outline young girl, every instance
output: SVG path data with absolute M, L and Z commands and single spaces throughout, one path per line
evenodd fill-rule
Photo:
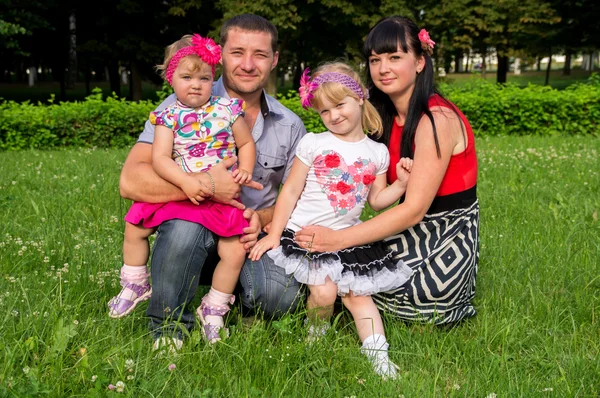
M 148 238 L 162 222 L 173 219 L 181 219 L 201 224 L 220 237 L 218 243 L 219 262 L 214 272 L 213 281 L 210 292 L 203 298 L 197 313 L 207 339 L 211 342 L 219 341 L 219 330 L 223 325 L 223 318 L 234 299 L 233 293 L 246 253 L 238 238 L 248 224 L 241 210 L 209 200 L 215 189 L 210 170 L 213 165 L 236 154 L 236 146 L 239 165 L 232 174 L 236 182 L 243 184 L 251 180 L 256 157 L 255 146 L 248 127 L 243 118 L 243 102 L 238 99 L 227 99 L 211 95 L 215 66 L 220 61 L 221 49 L 212 39 L 187 35 L 166 48 L 164 63 L 157 67 L 173 89 L 178 100 L 162 111 L 150 113 L 150 121 L 156 125 L 152 153 L 153 168 L 159 176 L 179 187 L 190 200 L 155 204 L 135 202 L 125 217 L 126 223 L 124 245 L 124 264 L 121 271 L 121 292 L 109 302 L 110 316 L 116 318 L 124 316 L 131 312 L 138 302 L 148 299 L 151 293 L 146 266 L 149 255 Z M 193 173 L 203 172 L 208 175 L 212 183 L 210 187 L 203 186 Z
M 352 314 L 363 346 L 361 350 L 371 361 L 376 372 L 385 377 L 395 378 L 397 366 L 388 359 L 388 348 L 380 315 L 371 298 L 371 294 L 394 289 L 405 283 L 413 272 L 404 263 L 391 261 L 394 253 L 385 251 L 381 242 L 374 243 L 337 252 L 320 253 L 311 251 L 311 242 L 299 243 L 294 241 L 294 233 L 306 225 L 320 225 L 335 229 L 343 229 L 360 222 L 360 218 L 366 199 L 375 211 L 391 206 L 405 191 L 411 166 L 410 159 L 403 159 L 398 166 L 398 180 L 386 187 L 386 173 L 389 163 L 387 147 L 372 140 L 364 134 L 365 129 L 369 134 L 380 134 L 382 127 L 380 117 L 367 99 L 366 89 L 360 82 L 358 74 L 344 63 L 331 63 L 320 67 L 311 80 L 306 69 L 301 80 L 300 96 L 304 107 L 311 107 L 317 111 L 328 131 L 318 134 L 308 134 L 300 141 L 289 177 L 278 197 L 269 234 L 253 247 L 249 256 L 255 260 L 272 248 L 267 254 L 281 267 L 310 289 L 307 305 L 310 340 L 326 332 L 337 295 L 342 296 L 342 301 Z

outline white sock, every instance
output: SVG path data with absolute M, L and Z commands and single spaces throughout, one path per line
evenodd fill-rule
M 229 293 L 224 293 L 217 290 L 211 287 L 211 288 L 206 298 L 208 304 L 212 306 L 216 306 L 220 307 L 229 305 L 232 295 Z M 214 326 L 223 327 L 224 325 L 223 316 L 207 315 L 205 318 L 206 322 Z
M 146 266 L 132 266 L 124 264 L 121 269 L 121 285 L 123 286 L 129 283 L 132 283 L 136 285 L 143 285 L 147 283 L 149 274 L 148 274 Z M 120 295 L 121 299 L 132 300 L 137 298 L 137 294 L 133 291 L 129 289 L 123 289 Z
M 366 350 L 370 350 L 387 351 L 389 346 L 385 336 L 380 334 L 374 334 L 367 337 L 363 342 L 362 348 Z

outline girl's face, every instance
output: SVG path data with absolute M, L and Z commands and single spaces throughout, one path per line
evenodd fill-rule
M 342 139 L 348 141 L 356 141 L 364 138 L 364 134 L 361 123 L 362 119 L 362 110 L 363 100 L 358 100 L 350 96 L 346 96 L 340 102 L 332 102 L 325 98 L 322 99 L 320 107 L 316 109 L 320 115 L 321 119 L 328 130 Z
M 369 61 L 369 69 L 371 77 L 375 86 L 384 93 L 393 97 L 410 97 L 414 88 L 417 72 L 420 73 L 425 65 L 425 59 L 422 57 L 416 57 L 414 53 L 410 51 L 406 54 L 398 45 L 398 51 L 391 53 L 384 53 L 378 54 L 372 51 Z
M 195 108 L 201 107 L 209 100 L 211 93 L 213 80 L 212 67 L 202 61 L 200 68 L 191 66 L 195 65 L 189 60 L 182 59 L 174 72 L 172 80 L 172 86 L 177 97 L 182 103 L 190 107 Z

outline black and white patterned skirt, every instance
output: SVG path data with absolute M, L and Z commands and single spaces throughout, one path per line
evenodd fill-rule
M 376 305 L 385 312 L 405 320 L 431 322 L 438 324 L 451 323 L 477 314 L 471 302 L 475 294 L 475 286 L 479 255 L 479 204 L 476 199 L 469 207 L 429 214 L 417 225 L 385 240 L 386 245 L 395 252 L 394 260 L 401 260 L 414 271 L 408 282 L 399 288 L 372 296 Z
M 337 252 L 310 252 L 298 246 L 294 239 L 295 234 L 291 229 L 285 229 L 282 234 L 280 247 L 267 252 L 277 266 L 284 268 L 287 274 L 293 274 L 296 280 L 302 283 L 310 285 L 324 285 L 328 276 L 338 287 L 338 294 L 343 296 L 351 292 L 356 295 L 363 296 L 397 289 L 409 280 L 413 272 L 401 259 L 395 259 L 395 253 L 386 248 L 382 242 L 341 250 Z

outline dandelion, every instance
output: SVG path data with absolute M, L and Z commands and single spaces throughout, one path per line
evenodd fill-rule
M 116 382 L 115 391 L 120 393 L 124 391 L 125 387 L 125 383 L 121 381 Z
M 168 370 L 170 371 L 174 371 L 176 369 L 176 365 L 173 363 L 172 363 L 168 365 Z

